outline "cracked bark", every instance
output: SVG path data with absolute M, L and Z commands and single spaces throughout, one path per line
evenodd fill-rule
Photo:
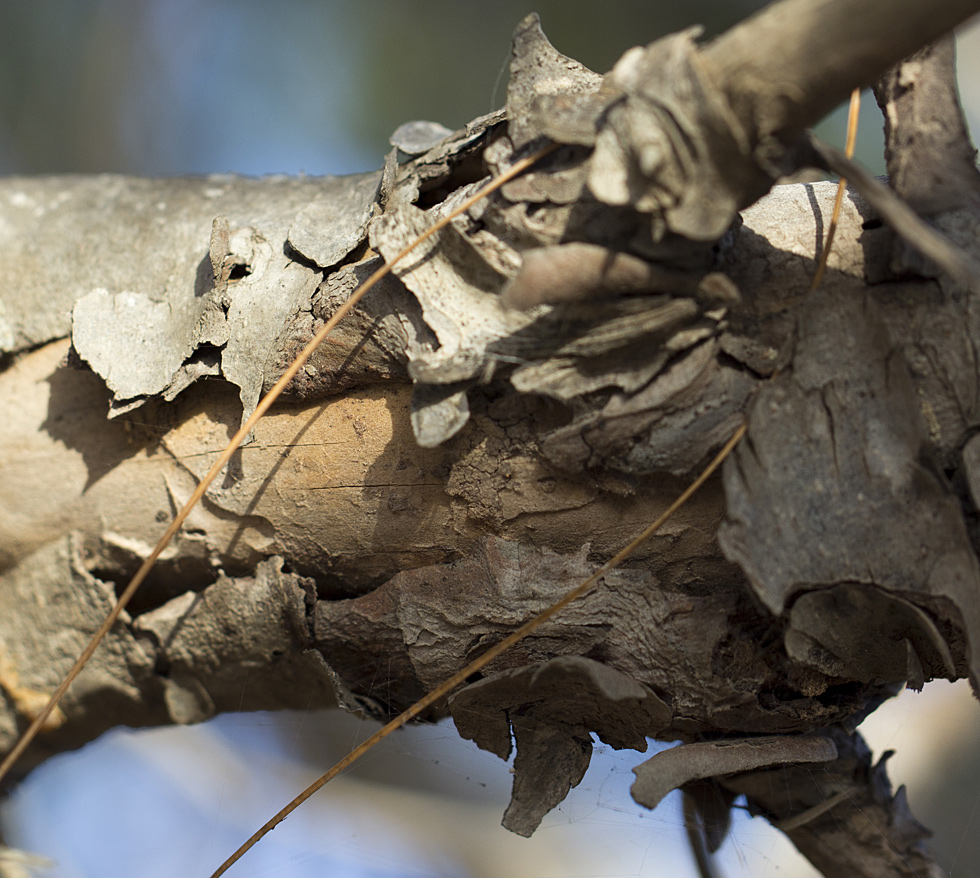
M 888 850 L 915 851 L 896 864 L 871 843 L 857 856 L 868 874 L 913 874 L 922 834 L 849 731 L 897 687 L 938 677 L 978 679 L 977 464 L 978 389 L 974 295 L 916 263 L 896 261 L 893 238 L 858 192 L 849 193 L 823 288 L 807 293 L 834 194 L 832 184 L 784 185 L 748 206 L 799 153 L 800 130 L 818 108 L 875 70 L 816 71 L 801 105 L 778 119 L 745 96 L 742 29 L 699 52 L 688 34 L 662 42 L 601 78 L 558 54 L 529 19 L 519 27 L 507 109 L 457 131 L 398 139 L 416 158 L 349 181 L 53 179 L 0 181 L 3 218 L 15 232 L 4 240 L 3 505 L 0 532 L 1 747 L 10 747 L 36 693 L 53 687 L 175 508 L 182 503 L 258 393 L 366 274 L 498 167 L 544 134 L 566 144 L 540 167 L 464 217 L 362 302 L 235 458 L 64 703 L 65 722 L 39 739 L 20 772 L 113 726 L 196 722 L 223 710 L 309 706 L 309 696 L 382 718 L 402 708 L 582 578 L 671 502 L 688 476 L 749 413 L 749 436 L 718 478 L 600 588 L 488 668 L 480 680 L 431 714 L 453 713 L 462 732 L 501 753 L 515 732 L 519 773 L 507 825 L 527 834 L 587 765 L 590 730 L 617 746 L 636 746 L 644 735 L 689 742 L 814 734 L 837 749 L 774 748 L 771 763 L 721 762 L 679 784 L 719 783 L 777 822 L 810 812 L 814 819 L 786 831 L 827 876 L 857 868 L 831 836 L 861 838 L 866 806 L 813 813 L 841 789 L 803 792 L 807 772 L 784 764 L 814 760 L 898 828 Z M 664 135 L 679 169 L 651 177 L 649 157 L 630 138 L 664 115 L 644 75 L 657 67 L 707 99 L 680 122 L 707 129 L 704 149 Z M 894 161 L 922 99 L 938 101 L 917 64 L 888 103 Z M 685 161 L 711 158 L 735 144 L 740 149 L 716 202 Z M 975 241 L 975 198 L 941 204 L 935 221 L 959 241 Z M 938 167 L 920 140 L 898 189 L 916 201 L 915 167 Z M 283 296 L 263 312 L 259 349 L 238 332 L 273 291 Z M 902 53 L 946 28 L 931 14 L 929 28 L 887 50 Z M 167 329 L 138 340 L 149 315 L 167 313 Z M 623 702 L 645 719 L 634 729 L 617 719 Z M 957 140 L 956 179 L 973 179 Z M 570 265 L 580 276 L 574 288 L 554 282 Z M 786 786 L 795 796 L 775 803 L 766 791 Z M 730 107 L 721 112 L 713 85 L 720 79 Z M 534 797 L 539 774 L 553 775 L 553 786 Z M 753 26 L 773 29 L 788 5 Z M 703 220 L 712 235 L 682 237 Z M 589 695 L 561 699 L 569 685 Z

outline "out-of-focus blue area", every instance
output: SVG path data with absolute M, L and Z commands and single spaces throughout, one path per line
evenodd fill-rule
M 261 173 L 344 173 L 380 167 L 390 133 L 402 122 L 425 117 L 455 127 L 504 103 L 510 34 L 521 17 L 537 9 L 549 36 L 562 51 L 603 72 L 626 48 L 699 21 L 715 33 L 762 5 L 762 0 L 696 0 L 683 5 L 639 0 L 499 0 L 493 4 L 466 0 L 363 0 L 355 5 L 334 0 L 289 0 L 275 4 L 248 0 L 50 0 L 40 3 L 0 0 L 0 173 L 115 172 L 160 175 L 216 172 Z
M 387 740 L 359 766 L 307 802 L 238 863 L 230 874 L 242 878 L 277 875 L 299 878 L 497 878 L 570 878 L 575 875 L 644 878 L 695 878 L 676 794 L 651 813 L 634 804 L 628 795 L 633 767 L 649 755 L 598 746 L 586 779 L 545 820 L 531 839 L 518 838 L 498 825 L 509 798 L 511 777 L 506 764 L 460 739 L 451 723 L 409 728 Z M 276 810 L 374 727 L 333 713 L 226 716 L 197 728 L 112 733 L 75 755 L 49 760 L 16 795 L 5 819 L 12 841 L 57 860 L 56 878 L 206 876 Z M 737 814 L 731 840 L 722 853 L 728 878 L 754 878 L 781 863 L 790 846 L 767 824 Z M 792 873 L 809 878 L 816 872 Z
M 210 172 L 339 174 L 380 168 L 390 134 L 400 123 L 420 117 L 456 127 L 504 103 L 510 33 L 524 14 L 537 9 L 546 32 L 560 50 L 601 72 L 607 70 L 625 49 L 701 21 L 710 37 L 763 5 L 763 0 L 694 0 L 681 6 L 661 0 L 498 0 L 493 4 L 467 0 L 361 0 L 357 5 L 334 0 L 288 0 L 274 4 L 251 0 L 46 0 L 42 3 L 0 0 L 0 173 L 118 172 L 145 175 L 201 174 Z M 866 96 L 857 156 L 876 173 L 883 172 L 881 123 L 873 102 Z M 842 142 L 844 108 L 817 128 L 822 137 Z M 975 76 L 961 75 L 968 115 L 978 117 Z M 961 59 L 961 70 L 975 70 L 976 39 Z
M 0 157 L 3 172 L 113 171 L 150 175 L 215 173 L 345 173 L 377 167 L 381 157 L 351 123 L 357 89 L 358 40 L 351 40 L 344 3 L 287 2 L 274 4 L 228 0 L 83 0 L 30 4 L 4 0 L 0 21 Z
M 142 173 L 163 174 L 227 171 L 244 174 L 289 173 L 347 173 L 377 168 L 378 158 L 348 122 L 351 108 L 349 91 L 357 58 L 356 47 L 344 37 L 342 4 L 331 3 L 317 4 L 302 3 L 262 4 L 217 0 L 173 0 L 148 4 L 136 33 L 137 49 L 147 61 L 136 65 L 138 75 L 124 84 L 117 126 L 126 159 Z M 333 19 L 340 19 L 340 26 L 331 26 Z

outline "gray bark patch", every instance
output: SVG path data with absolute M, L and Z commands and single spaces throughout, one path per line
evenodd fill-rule
M 976 686 L 980 666 L 975 651 L 980 622 L 980 576 L 958 502 L 942 477 L 924 463 L 927 435 L 903 357 L 889 344 L 879 312 L 869 298 L 823 293 L 805 307 L 792 371 L 761 387 L 750 410 L 748 436 L 725 465 L 724 476 L 729 513 L 718 537 L 727 556 L 741 565 L 759 599 L 776 615 L 794 606 L 794 629 L 820 641 L 844 663 L 836 666 L 838 675 L 862 681 L 897 672 L 895 648 L 908 639 L 918 657 L 902 671 L 917 680 L 916 661 L 931 675 L 951 676 L 943 651 L 924 646 L 942 631 L 957 671 L 967 670 Z M 871 614 L 859 641 L 844 661 L 828 620 L 805 622 L 803 606 L 797 611 L 793 603 L 809 592 L 845 584 L 879 588 L 884 594 L 860 599 L 883 608 L 888 596 L 916 605 L 933 621 L 928 624 L 905 611 L 900 625 L 892 612 Z M 846 624 L 848 600 L 840 605 L 840 624 Z M 827 658 L 812 658 L 814 665 L 827 667 Z M 820 614 L 834 612 L 825 600 Z

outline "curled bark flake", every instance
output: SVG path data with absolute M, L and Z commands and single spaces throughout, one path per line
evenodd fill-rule
M 830 587 L 800 595 L 791 608 L 785 642 L 787 652 L 793 659 L 816 668 L 826 675 L 878 685 L 889 682 L 908 683 L 909 687 L 921 690 L 926 676 L 958 679 L 956 666 L 948 645 L 931 617 L 912 602 L 871 587 L 850 584 Z M 876 635 L 868 638 L 869 619 Z
M 670 705 L 674 719 L 661 736 L 669 740 L 701 733 L 790 733 L 841 721 L 866 708 L 867 692 L 822 698 L 831 682 L 809 667 L 796 676 L 779 651 L 767 650 L 754 630 L 759 621 L 736 586 L 721 588 L 722 576 L 714 575 L 702 595 L 683 590 L 693 575 L 686 563 L 671 587 L 642 569 L 612 571 L 589 599 L 566 607 L 560 622 L 550 622 L 492 663 L 486 673 L 497 673 L 565 655 L 593 657 L 655 691 Z M 382 708 L 396 712 L 458 670 L 486 648 L 568 591 L 569 585 L 584 580 L 594 569 L 586 561 L 587 547 L 575 554 L 562 554 L 498 539 L 485 539 L 458 562 L 403 571 L 368 595 L 351 600 L 317 602 L 314 612 L 316 646 L 356 696 L 375 699 Z M 672 566 L 668 561 L 657 566 L 667 572 Z
M 512 728 L 517 750 L 512 798 L 502 824 L 519 835 L 530 836 L 548 811 L 555 807 L 583 777 L 592 753 L 590 732 L 595 732 L 603 742 L 617 749 L 646 750 L 646 736 L 656 734 L 670 723 L 671 711 L 649 688 L 618 671 L 582 656 L 570 656 L 503 672 L 466 687 L 451 700 L 450 709 L 460 734 L 505 760 L 510 754 Z
M 345 177 L 328 177 L 323 181 L 321 195 L 298 213 L 288 232 L 286 244 L 321 269 L 330 269 L 338 264 L 366 238 L 368 224 L 377 210 L 382 174 L 363 174 L 351 180 Z
M 503 308 L 498 293 L 505 279 L 484 255 L 483 249 L 469 239 L 465 221 L 447 228 L 438 236 L 422 245 L 396 273 L 419 301 L 425 321 L 435 334 L 435 346 L 409 349 L 409 370 L 414 380 L 442 384 L 478 378 L 487 368 L 486 346 L 493 340 L 528 325 L 529 318 Z M 455 193 L 452 199 L 427 214 L 411 206 L 405 206 L 382 217 L 371 227 L 371 243 L 387 259 L 391 259 L 413 240 L 476 188 L 476 184 Z
M 538 248 L 525 252 L 519 274 L 505 286 L 500 296 L 506 306 L 526 310 L 538 305 L 614 297 L 628 293 L 651 292 L 701 296 L 732 304 L 738 301 L 739 295 L 731 281 L 719 273 L 704 277 L 694 273 L 672 270 L 630 254 L 583 242 Z
M 320 398 L 342 392 L 350 387 L 409 380 L 407 372 L 407 351 L 410 346 L 433 342 L 432 336 L 422 318 L 417 301 L 398 279 L 388 275 L 357 304 L 354 309 L 313 353 L 301 373 L 292 381 L 282 395 L 286 398 Z M 298 312 L 282 332 L 278 349 L 267 373 L 264 389 L 268 390 L 281 376 L 313 335 L 381 264 L 381 259 L 375 256 L 356 263 L 342 266 L 321 282 L 312 298 L 311 309 Z
M 716 333 L 725 314 L 721 309 L 705 311 L 695 298 L 652 296 L 520 313 L 508 308 L 499 294 L 511 269 L 506 245 L 486 229 L 471 230 L 463 223 L 448 229 L 398 275 L 420 302 L 422 317 L 437 343 L 408 342 L 409 373 L 417 384 L 413 400 L 413 428 L 422 447 L 434 447 L 462 429 L 468 418 L 467 388 L 501 370 L 511 370 L 510 380 L 516 389 L 569 401 L 608 387 L 631 395 L 647 386 L 672 358 Z M 575 296 L 590 294 L 587 286 L 665 287 L 710 299 L 738 299 L 734 285 L 718 276 L 662 270 L 627 254 L 614 255 L 595 245 L 573 244 L 528 252 L 529 272 L 518 276 L 518 299 L 550 298 L 557 277 L 570 267 L 592 266 Z M 404 206 L 386 214 L 372 227 L 372 242 L 386 258 L 391 258 L 433 221 L 415 207 Z M 705 456 L 697 444 L 695 452 L 684 455 L 692 466 Z M 612 258 L 611 278 L 600 265 Z M 702 411 L 715 407 L 715 401 L 707 401 Z
M 547 39 L 541 29 L 539 16 L 534 12 L 521 21 L 514 34 L 507 96 L 508 134 L 515 148 L 520 149 L 541 136 L 540 117 L 552 115 L 535 111 L 540 100 L 560 98 L 564 107 L 570 110 L 580 104 L 590 105 L 589 96 L 597 93 L 603 78 L 580 63 L 558 52 Z M 555 107 L 550 101 L 547 105 L 549 110 Z M 576 119 L 577 126 L 583 124 Z
M 822 735 L 803 735 L 799 736 L 768 736 L 694 743 L 663 750 L 633 769 L 636 779 L 631 788 L 631 794 L 636 802 L 653 810 L 669 792 L 693 781 L 725 776 L 766 767 L 791 763 L 822 763 L 838 758 L 837 748 L 831 739 Z
M 421 120 L 404 123 L 398 127 L 389 139 L 390 144 L 407 155 L 421 155 L 435 148 L 452 136 L 454 132 L 439 123 Z
M 110 416 L 122 415 L 158 394 L 169 400 L 199 377 L 219 374 L 239 387 L 245 418 L 254 409 L 288 323 L 298 312 L 307 311 L 321 276 L 311 265 L 325 267 L 337 264 L 365 239 L 367 222 L 374 213 L 382 174 L 374 173 L 350 178 L 325 178 L 302 187 L 290 182 L 288 196 L 270 205 L 260 224 L 235 226 L 230 218 L 244 214 L 248 194 L 237 189 L 234 197 L 224 197 L 226 186 L 210 181 L 211 209 L 222 209 L 212 226 L 209 246 L 203 259 L 190 242 L 182 249 L 172 241 L 158 252 L 176 252 L 174 264 L 130 285 L 97 288 L 79 296 L 72 311 L 72 341 L 77 354 L 104 378 L 114 394 Z M 207 197 L 192 205 L 187 192 L 177 201 L 184 214 L 175 219 L 187 226 L 184 236 L 193 234 L 191 226 Z M 275 187 L 268 187 L 265 198 L 275 198 Z M 135 254 L 142 245 L 133 243 Z
M 188 593 L 136 618 L 134 632 L 150 637 L 157 646 L 155 665 L 164 689 L 163 699 L 173 723 L 199 722 L 225 710 L 280 709 L 293 706 L 301 697 L 316 697 L 329 706 L 332 681 L 319 658 L 306 652 L 311 643 L 307 626 L 305 601 L 301 578 L 282 572 L 283 559 L 276 557 L 259 563 L 253 577 L 232 578 L 223 575 L 200 594 Z M 316 682 L 327 683 L 324 691 L 317 691 Z
M 408 346 L 409 373 L 416 382 L 443 386 L 480 380 L 493 365 L 488 346 L 494 341 L 526 326 L 532 318 L 503 307 L 498 294 L 504 279 L 454 225 L 440 235 L 422 245 L 396 274 L 419 301 L 425 322 L 435 336 L 436 344 L 415 343 Z M 387 259 L 392 259 L 411 241 L 431 226 L 434 219 L 411 205 L 405 205 L 394 211 L 389 211 L 374 224 L 371 231 L 372 245 Z M 421 412 L 432 400 L 428 397 L 419 397 L 414 404 L 413 426 L 422 447 L 434 447 L 459 431 L 468 419 L 460 400 L 455 406 L 455 417 L 426 418 Z M 438 210 L 440 215 L 453 207 L 445 202 Z M 441 404 L 449 397 L 443 392 L 438 399 Z
M 738 209 L 746 205 L 740 169 L 752 161 L 748 137 L 723 97 L 701 69 L 695 40 L 701 31 L 694 29 L 659 40 L 645 49 L 630 49 L 608 75 L 609 83 L 627 96 L 609 108 L 597 138 L 589 175 L 589 188 L 597 199 L 611 205 L 632 205 L 636 210 L 654 216 L 651 232 L 655 242 L 669 232 L 696 241 L 712 241 L 721 237 L 734 220 Z
M 745 404 L 757 380 L 744 371 L 720 363 L 717 358 L 717 342 L 705 337 L 713 334 L 714 329 L 706 319 L 701 327 L 695 326 L 688 330 L 689 350 L 684 347 L 685 333 L 679 333 L 666 344 L 665 353 L 675 353 L 675 359 L 646 386 L 632 393 L 613 393 L 601 409 L 580 414 L 568 425 L 550 432 L 542 438 L 542 450 L 556 465 L 570 469 L 600 465 L 634 473 L 665 471 L 680 475 L 689 473 L 729 436 L 740 422 Z
M 395 169 L 389 195 L 383 202 L 400 205 L 416 203 L 421 193 L 445 193 L 455 188 L 452 181 L 458 169 L 464 179 L 456 183 L 470 182 L 473 178 L 469 161 L 486 147 L 486 140 L 505 119 L 505 111 L 501 109 L 477 118 L 460 129 L 441 139 L 421 155 Z M 394 152 L 389 154 L 393 163 L 396 157 Z
M 674 352 L 670 346 L 679 341 L 685 327 L 701 312 L 693 299 L 652 297 L 647 299 L 608 303 L 600 307 L 559 308 L 538 320 L 524 338 L 512 337 L 496 346 L 502 353 L 517 354 L 522 362 L 511 375 L 511 383 L 520 392 L 541 394 L 567 402 L 606 387 L 633 393 L 647 385 L 664 367 Z M 704 336 L 709 335 L 714 327 L 706 320 L 700 328 Z
M 4 573 L 0 597 L 0 640 L 8 684 L 13 671 L 19 688 L 50 693 L 58 684 L 113 605 L 113 586 L 93 576 L 85 566 L 83 539 L 74 534 L 50 542 Z M 161 692 L 153 671 L 153 659 L 135 638 L 126 618 L 108 634 L 102 649 L 84 670 L 60 704 L 67 721 L 39 737 L 18 768 L 18 777 L 56 751 L 76 747 L 119 723 L 136 725 L 165 721 L 157 703 Z M 0 699 L 0 747 L 6 753 L 17 739 L 23 722 L 22 704 L 8 688 Z

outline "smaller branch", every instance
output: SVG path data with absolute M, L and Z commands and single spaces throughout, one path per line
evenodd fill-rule
M 702 57 L 713 81 L 726 91 L 736 115 L 760 143 L 772 136 L 785 146 L 794 143 L 801 133 L 842 102 L 855 87 L 867 87 L 885 70 L 926 44 L 932 42 L 980 10 L 979 0 L 944 0 L 925 4 L 919 0 L 786 0 L 770 5 L 716 39 L 704 49 Z
M 879 878 L 886 875 L 898 878 L 939 878 L 943 875 L 924 842 L 930 833 L 911 816 L 903 788 L 893 795 L 885 767 L 887 755 L 874 764 L 871 752 L 860 736 L 835 728 L 824 731 L 837 745 L 838 758 L 821 766 L 791 766 L 749 772 L 720 779 L 720 783 L 734 794 L 745 794 L 751 814 L 763 814 L 776 826 L 784 831 L 793 843 L 826 878 Z
M 956 80 L 955 38 L 949 35 L 904 60 L 885 73 L 873 89 L 884 117 L 885 129 L 885 155 L 890 187 L 923 215 L 931 215 L 971 205 L 975 208 L 980 204 L 980 173 L 976 165 L 976 155 L 959 100 Z

